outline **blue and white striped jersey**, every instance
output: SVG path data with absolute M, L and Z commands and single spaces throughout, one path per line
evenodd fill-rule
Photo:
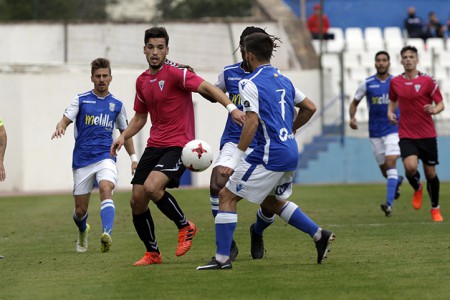
M 110 157 L 110 149 L 113 139 L 113 131 L 116 125 L 119 130 L 125 130 L 127 126 L 127 118 L 125 108 L 120 100 L 109 94 L 103 98 L 97 96 L 91 91 L 79 95 L 74 98 L 69 107 L 65 110 L 64 115 L 74 122 L 74 128 L 75 146 L 73 152 L 73 156 L 72 169 L 78 169 L 87 166 L 105 159 L 116 159 Z
M 392 133 L 398 132 L 398 125 L 392 125 L 387 118 L 387 112 L 389 101 L 389 88 L 390 82 L 393 76 L 391 74 L 385 81 L 381 81 L 376 75 L 372 75 L 364 80 L 359 86 L 355 94 L 354 99 L 360 102 L 365 95 L 366 97 L 369 113 L 369 137 L 373 138 L 382 137 Z M 399 118 L 399 112 L 397 107 L 396 113 Z
M 246 158 L 247 162 L 254 164 L 263 164 L 266 169 L 274 171 L 292 171 L 296 170 L 298 159 L 298 147 L 292 129 L 294 117 L 294 105 L 302 101 L 301 97 L 296 97 L 296 90 L 290 80 L 282 75 L 278 70 L 269 64 L 258 67 L 248 78 L 239 81 L 239 90 L 245 113 L 249 111 L 257 113 L 259 117 L 259 125 L 255 135 L 256 143 L 253 151 Z

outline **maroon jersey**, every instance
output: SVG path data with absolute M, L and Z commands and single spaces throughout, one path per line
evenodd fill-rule
M 138 113 L 149 113 L 151 120 L 150 136 L 147 142 L 147 147 L 156 147 L 161 148 L 165 147 L 178 146 L 183 147 L 186 143 L 195 138 L 195 131 L 194 114 L 192 98 L 192 92 L 197 91 L 198 87 L 205 80 L 186 69 L 182 69 L 166 64 L 154 75 L 151 75 L 148 69 L 138 77 L 136 83 L 136 95 L 134 105 L 134 110 Z
M 397 102 L 400 111 L 399 124 L 399 138 L 405 138 L 417 139 L 428 138 L 432 138 L 437 137 L 432 117 L 430 114 L 424 111 L 425 104 L 439 103 L 443 99 L 437 83 L 431 76 L 419 72 L 418 76 L 412 79 L 406 79 L 402 74 L 395 77 L 391 80 L 389 92 L 390 101 Z

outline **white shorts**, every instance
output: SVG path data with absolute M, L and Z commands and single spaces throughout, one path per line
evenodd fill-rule
M 73 191 L 73 195 L 82 195 L 90 193 L 93 189 L 95 180 L 98 182 L 105 180 L 112 182 L 116 186 L 118 178 L 118 173 L 117 169 L 116 164 L 113 160 L 109 159 L 106 159 L 79 169 L 73 170 L 74 184 Z
M 230 159 L 233 155 L 237 148 L 237 144 L 236 143 L 228 142 L 229 143 L 225 143 L 213 165 L 213 168 L 217 166 L 222 166 L 224 162 L 225 162 Z M 253 150 L 252 148 L 248 148 L 245 153 L 244 157 L 251 153 Z
M 243 159 L 242 159 L 234 172 L 227 182 L 226 186 L 231 192 L 256 204 L 261 204 L 267 196 L 274 195 L 279 200 L 286 200 L 292 193 L 292 183 L 295 171 L 277 172 L 268 170 L 262 165 L 252 166 Z
M 386 136 L 378 138 L 370 138 L 371 143 L 373 152 L 376 160 L 379 165 L 383 165 L 385 162 L 385 156 L 400 156 L 399 139 L 398 133 L 393 133 Z

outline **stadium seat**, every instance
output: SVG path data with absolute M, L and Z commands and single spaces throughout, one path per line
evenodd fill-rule
M 334 39 L 330 40 L 327 40 L 326 45 L 326 50 L 329 52 L 339 52 L 343 50 L 345 46 L 344 34 L 342 29 L 337 27 L 330 27 L 328 31 L 330 33 L 334 34 Z
M 356 50 L 357 51 L 361 51 L 365 49 L 364 42 L 363 32 L 361 28 L 357 27 L 349 27 L 345 29 L 345 38 L 346 50 L 348 51 L 352 51 Z
M 434 48 L 434 52 L 436 53 L 440 53 L 445 52 L 445 48 L 444 39 L 440 38 L 428 38 L 426 41 L 426 46 L 427 50 L 431 52 Z
M 432 65 L 433 62 L 432 53 L 428 51 L 419 51 L 419 58 L 418 69 L 426 73 L 431 73 Z
M 367 50 L 373 50 L 377 51 L 386 49 L 385 48 L 384 41 L 381 28 L 377 27 L 369 27 L 365 28 L 364 33 L 365 46 Z
M 362 66 L 361 65 L 361 56 L 365 53 L 361 52 L 352 50 L 348 50 L 348 49 L 344 52 L 343 53 L 343 57 L 344 67 L 345 69 L 349 69 Z
M 361 61 L 361 65 L 367 68 L 374 70 L 375 58 L 375 54 L 379 51 L 384 49 L 368 49 L 360 58 Z
M 419 57 L 424 51 L 426 51 L 425 43 L 423 39 L 421 38 L 407 38 L 405 42 L 407 46 L 408 45 L 416 47 L 419 53 Z
M 387 50 L 391 55 L 391 52 L 400 52 L 401 49 L 404 45 L 404 41 L 401 29 L 398 27 L 385 27 L 384 30 L 384 35 L 385 45 Z

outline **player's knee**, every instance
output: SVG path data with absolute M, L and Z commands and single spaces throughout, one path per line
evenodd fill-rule
M 75 215 L 78 216 L 76 217 L 80 219 L 82 218 L 86 215 L 87 211 L 87 207 L 85 206 L 77 206 L 75 209 Z

